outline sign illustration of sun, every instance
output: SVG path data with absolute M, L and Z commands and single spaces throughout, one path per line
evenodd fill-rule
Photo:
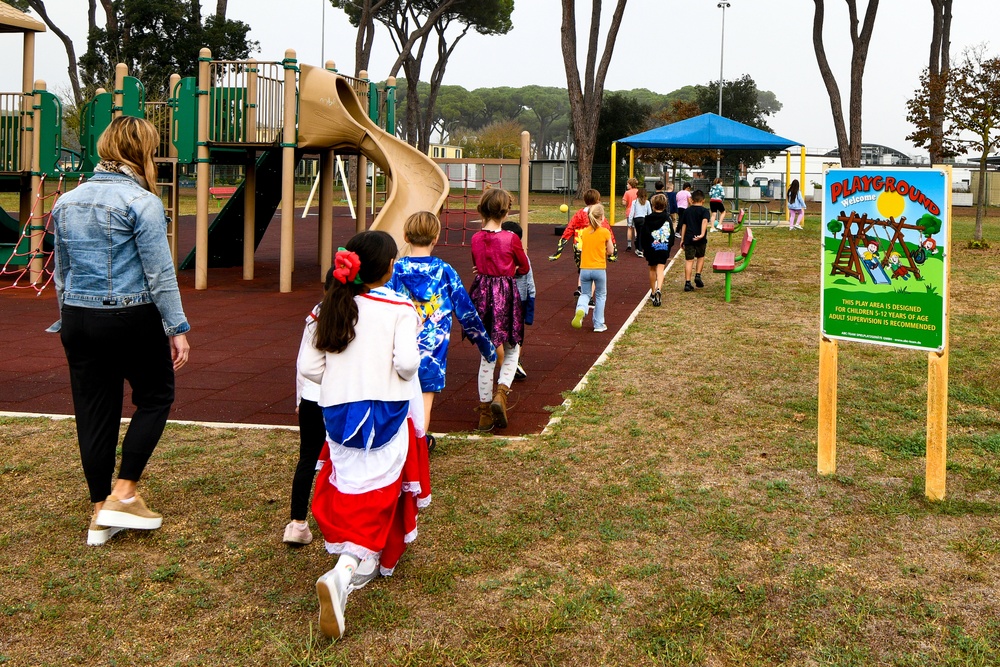
M 905 197 L 895 192 L 885 191 L 878 196 L 877 207 L 880 215 L 884 218 L 892 218 L 898 220 L 905 207 Z

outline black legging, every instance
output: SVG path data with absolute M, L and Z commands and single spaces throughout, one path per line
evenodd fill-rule
M 128 382 L 132 390 L 132 403 L 136 408 L 123 440 L 119 478 L 138 482 L 163 432 L 174 397 L 174 375 L 169 341 L 164 332 L 161 315 L 153 303 L 124 308 L 104 309 L 63 306 L 61 336 L 68 363 L 81 459 L 92 503 L 104 501 L 111 492 L 124 393 L 124 382 Z
M 292 520 L 304 521 L 307 516 L 311 491 L 316 469 L 316 464 L 326 438 L 326 432 L 322 409 L 316 402 L 304 399 L 299 404 L 298 418 L 300 437 L 300 446 L 299 457 L 293 479 L 291 498 L 291 510 L 290 515 Z

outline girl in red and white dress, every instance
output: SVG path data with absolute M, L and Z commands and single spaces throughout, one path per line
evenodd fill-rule
M 303 335 L 297 363 L 301 376 L 320 384 L 320 398 L 327 434 L 327 447 L 320 457 L 322 464 L 311 508 L 329 552 L 340 556 L 335 567 L 316 580 L 320 609 L 320 630 L 327 636 L 341 638 L 345 627 L 344 614 L 348 595 L 379 574 L 390 576 L 407 544 L 417 537 L 417 510 L 430 503 L 429 467 L 423 423 L 423 401 L 417 374 L 421 362 L 417 341 L 420 322 L 411 301 L 382 286 L 390 279 L 397 249 L 393 238 L 380 230 L 359 233 L 336 253 L 333 283 L 322 303 L 314 336 Z

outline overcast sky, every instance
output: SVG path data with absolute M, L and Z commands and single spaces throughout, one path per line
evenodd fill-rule
M 724 78 L 731 79 L 750 73 L 759 88 L 774 91 L 784 108 L 768 122 L 776 133 L 815 148 L 833 148 L 836 144 L 829 101 L 817 68 L 811 37 L 814 4 L 809 0 L 733 0 L 725 13 Z M 664 94 L 687 84 L 706 84 L 719 78 L 722 13 L 716 0 L 629 0 L 607 79 L 607 90 L 645 87 Z M 882 0 L 867 63 L 864 100 L 863 141 L 888 145 L 913 155 L 919 152 L 904 138 L 912 129 L 905 120 L 905 103 L 916 87 L 919 74 L 927 62 L 931 25 L 929 0 Z M 466 36 L 449 63 L 444 82 L 472 88 L 484 86 L 567 85 L 560 47 L 560 3 L 555 0 L 515 0 L 512 32 L 502 37 Z M 294 48 L 302 61 L 321 65 L 323 0 L 229 0 L 229 18 L 247 21 L 261 47 L 257 59 L 281 61 L 285 49 Z M 989 0 L 956 1 L 952 32 L 953 58 L 966 46 L 987 42 L 997 2 Z M 850 42 L 845 1 L 827 0 L 825 39 L 827 52 L 847 104 Z M 335 60 L 340 71 L 353 73 L 355 31 L 341 11 L 325 6 L 325 57 Z M 36 77 L 45 79 L 52 90 L 68 90 L 65 50 L 52 32 L 38 35 Z M 79 54 L 86 49 L 86 3 L 82 0 L 46 0 L 46 5 L 59 26 L 73 37 Z M 0 58 L 9 66 L 0 72 L 0 90 L 19 90 L 21 41 L 18 35 L 0 35 Z M 372 78 L 383 79 L 396 55 L 385 31 L 378 32 L 370 68 Z M 581 50 L 586 48 L 590 0 L 577 0 Z M 605 0 L 605 29 L 615 1 Z M 206 13 L 214 10 L 214 0 L 201 0 Z

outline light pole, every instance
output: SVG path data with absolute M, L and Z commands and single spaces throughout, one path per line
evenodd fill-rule
M 328 0 L 321 0 L 321 55 L 320 62 L 323 67 L 325 67 L 325 9 Z
M 720 73 L 718 89 L 718 115 L 722 117 L 722 100 L 723 78 L 724 44 L 725 20 L 725 10 L 730 7 L 730 2 L 723 0 L 716 5 L 722 9 L 722 23 L 720 53 Z M 717 161 L 716 178 L 721 177 L 721 153 L 717 157 Z

